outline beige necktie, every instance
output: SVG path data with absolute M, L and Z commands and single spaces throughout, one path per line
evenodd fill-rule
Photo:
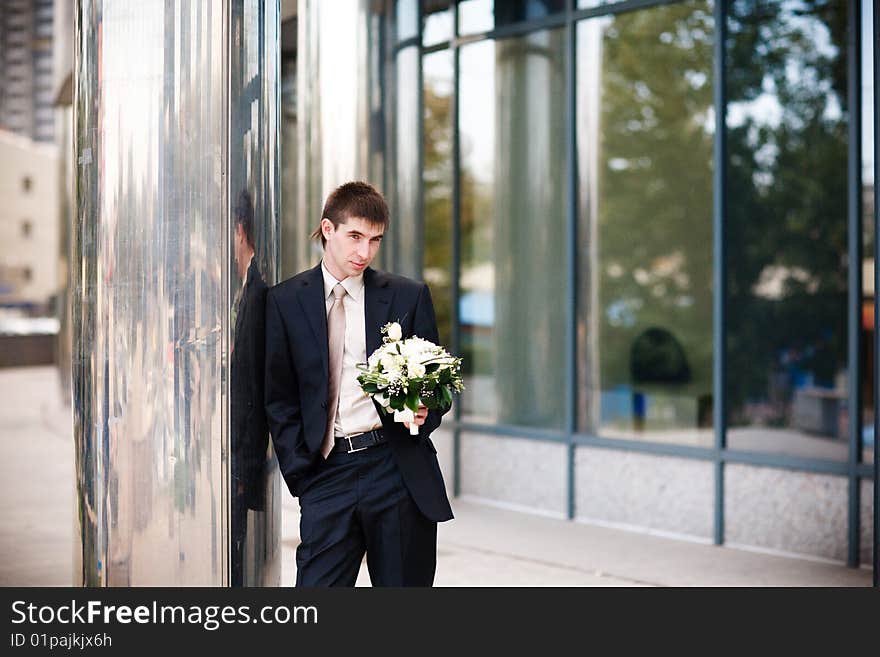
M 334 298 L 328 314 L 329 379 L 328 394 L 328 411 L 326 428 L 321 450 L 323 457 L 327 458 L 334 445 L 335 437 L 334 427 L 338 406 L 342 369 L 346 323 L 343 299 L 346 293 L 345 288 L 338 282 L 333 289 Z

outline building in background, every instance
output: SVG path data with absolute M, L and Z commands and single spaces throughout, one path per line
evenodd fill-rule
M 4 0 L 0 14 L 0 130 L 6 130 L 42 142 L 51 142 L 54 136 L 53 83 L 53 0 Z
M 57 213 L 59 200 L 58 177 L 58 150 L 55 143 L 55 119 L 53 80 L 53 47 L 54 9 L 52 0 L 6 0 L 0 13 L 0 198 L 3 202 L 0 211 L 0 307 L 25 309 L 31 315 L 55 315 L 53 301 L 58 290 L 59 223 Z
M 53 106 L 53 49 L 54 9 L 52 0 L 5 0 L 0 11 L 0 201 L 0 346 L 0 367 L 53 362 L 56 357 L 56 344 L 58 332 L 59 291 L 65 286 L 59 282 L 60 219 L 58 212 L 60 200 L 68 198 L 59 187 L 59 160 L 55 137 L 56 113 Z
M 58 241 L 58 228 L 56 216 L 58 198 L 57 179 L 57 151 L 54 144 L 34 142 L 27 138 L 0 131 L 0 258 L 0 307 L 21 309 L 30 315 L 54 315 L 53 299 L 59 288 L 57 265 Z

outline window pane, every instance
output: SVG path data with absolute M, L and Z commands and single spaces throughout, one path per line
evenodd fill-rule
M 537 19 L 565 10 L 565 0 L 500 0 L 496 3 L 492 0 L 464 0 L 459 5 L 459 34 L 468 34 L 489 31 L 497 27 L 522 21 Z
M 847 157 L 846 0 L 827 0 L 812 3 L 784 0 L 760 3 L 740 1 L 730 3 L 726 52 L 728 108 L 726 126 L 728 152 L 726 226 L 726 329 L 728 447 L 736 449 L 778 452 L 805 457 L 843 460 L 847 458 Z
M 396 202 L 392 219 L 395 239 L 393 245 L 397 258 L 396 273 L 420 279 L 417 225 L 419 214 L 419 183 L 418 140 L 411 137 L 419 134 L 418 82 L 419 51 L 417 45 L 401 50 L 397 56 L 396 110 L 395 115 L 397 139 L 396 183 Z
M 704 445 L 712 445 L 713 337 L 713 226 L 712 221 L 714 128 L 712 66 L 714 30 L 711 3 L 698 1 L 585 20 L 577 25 L 577 139 L 579 170 L 580 255 L 578 345 L 578 405 L 580 430 L 609 437 Z
M 461 166 L 461 227 L 460 316 L 466 390 L 462 399 L 465 418 L 558 429 L 563 426 L 565 351 L 563 347 L 566 305 L 564 225 L 565 138 L 563 102 L 565 92 L 562 30 L 539 31 L 520 38 L 475 43 L 461 49 L 460 112 Z
M 414 37 L 418 35 L 418 5 L 417 0 L 397 0 L 396 9 L 396 36 L 398 41 L 402 41 Z
M 423 45 L 428 46 L 452 39 L 454 22 L 452 7 L 452 0 L 422 0 L 423 26 Z
M 424 145 L 423 166 L 423 186 L 425 219 L 424 258 L 423 277 L 430 287 L 435 308 L 441 343 L 447 347 L 451 346 L 451 291 L 453 232 L 452 203 L 453 169 L 452 137 L 453 115 L 453 57 L 451 51 L 442 51 L 423 57 L 423 140 Z

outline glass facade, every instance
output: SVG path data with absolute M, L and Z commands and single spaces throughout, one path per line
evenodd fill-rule
M 411 136 L 418 135 L 420 127 L 419 104 L 419 54 L 417 46 L 412 46 L 397 53 L 395 108 L 394 117 L 398 142 L 395 163 L 396 212 L 399 219 L 394 226 L 395 239 L 392 245 L 396 249 L 397 273 L 408 276 L 417 276 L 420 269 L 419 259 L 420 255 L 419 242 L 420 222 L 409 219 L 420 215 L 419 155 L 418 142 Z
M 428 46 L 453 39 L 454 27 L 453 2 L 449 0 L 422 0 L 422 18 L 423 22 L 422 35 L 422 44 Z
M 393 134 L 387 139 L 399 228 L 389 268 L 430 282 L 443 341 L 463 356 L 466 391 L 445 425 L 454 432 L 457 491 L 494 490 L 490 476 L 504 477 L 505 460 L 462 445 L 463 436 L 480 434 L 484 443 L 524 440 L 567 445 L 565 467 L 547 469 L 547 486 L 565 486 L 567 515 L 627 523 L 632 516 L 589 500 L 590 471 L 635 476 L 628 457 L 642 469 L 667 457 L 668 482 L 653 478 L 655 494 L 688 489 L 689 458 L 703 475 L 699 535 L 859 563 L 865 499 L 873 477 L 873 140 L 871 3 L 847 1 L 579 0 L 559 1 L 424 0 L 418 4 L 421 35 L 397 31 L 386 60 L 396 76 L 388 94 Z M 656 528 L 693 535 L 693 526 L 671 511 Z M 780 526 L 772 514 L 797 506 L 806 521 Z M 779 531 L 763 534 L 751 525 L 756 508 Z M 758 500 L 749 496 L 757 481 L 781 481 Z M 619 492 L 639 498 L 647 490 L 623 480 Z M 386 4 L 399 24 L 407 3 Z
M 731 2 L 727 21 L 728 39 L 725 45 L 727 74 L 726 140 L 728 149 L 726 184 L 726 329 L 728 446 L 735 449 L 780 452 L 809 458 L 848 459 L 847 367 L 847 182 L 848 128 L 846 47 L 847 1 L 820 2 L 821 11 L 803 12 L 802 2 Z
M 461 49 L 459 132 L 460 136 L 461 244 L 459 319 L 466 391 L 461 399 L 465 418 L 496 423 L 561 429 L 563 425 L 564 354 L 558 347 L 565 327 L 564 188 L 565 139 L 562 107 L 556 101 L 564 90 L 563 42 L 561 30 L 548 30 L 510 39 L 482 41 Z
M 582 21 L 577 24 L 577 115 L 579 208 L 578 423 L 581 431 L 604 436 L 711 446 L 712 442 L 713 317 L 712 263 L 712 156 L 714 125 L 712 94 L 713 15 L 708 2 L 692 2 Z
M 485 32 L 501 26 L 539 19 L 561 12 L 565 9 L 565 0 L 462 0 L 458 6 L 458 32 L 463 35 L 467 34 Z
M 423 276 L 431 288 L 441 343 L 445 345 L 452 345 L 452 324 L 453 240 L 449 238 L 453 233 L 453 131 L 454 75 L 452 54 L 447 50 L 423 57 L 423 105 L 422 130 L 424 147 L 422 181 L 424 200 L 424 221 Z

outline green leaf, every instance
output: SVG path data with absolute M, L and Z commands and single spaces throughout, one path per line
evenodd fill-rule
M 442 398 L 442 403 L 446 406 L 451 406 L 452 402 L 452 395 L 449 388 L 446 386 L 442 386 L 439 388 Z
M 406 399 L 405 406 L 414 412 L 418 412 L 419 400 L 419 388 L 413 385 L 409 390 Z

